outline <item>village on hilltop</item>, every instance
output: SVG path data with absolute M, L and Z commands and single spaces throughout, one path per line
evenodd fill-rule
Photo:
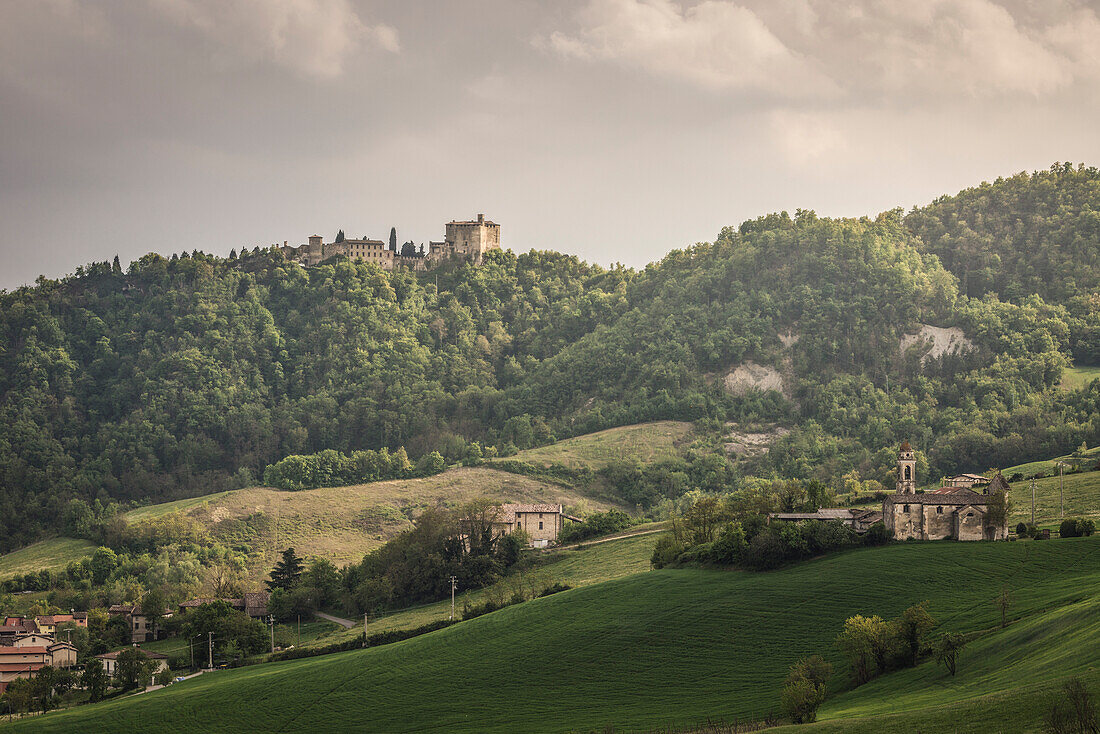
M 333 242 L 324 244 L 322 235 L 311 235 L 305 245 L 291 246 L 285 242 L 279 248 L 286 258 L 300 263 L 305 266 L 313 266 L 339 256 L 374 263 L 386 271 L 402 268 L 420 271 L 427 270 L 449 260 L 458 259 L 480 264 L 485 253 L 500 248 L 500 225 L 486 219 L 481 213 L 474 221 L 452 221 L 446 224 L 444 241 L 430 241 L 426 249 L 423 243 L 418 247 L 410 241 L 398 246 L 395 228 L 391 229 L 390 242 L 363 237 L 356 239 L 346 239 L 341 231 Z

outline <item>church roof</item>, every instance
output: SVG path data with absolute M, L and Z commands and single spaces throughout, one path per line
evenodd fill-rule
M 1001 474 L 999 471 L 990 482 L 988 488 L 988 492 L 991 493 L 1000 492 L 1007 493 L 1010 488 L 1008 483 Z
M 957 505 L 961 506 L 970 505 L 988 505 L 988 496 L 977 493 L 967 489 L 960 489 L 954 492 L 942 493 L 938 492 L 918 494 L 899 493 L 888 496 L 885 501 L 895 504 L 949 505 Z
M 912 451 L 911 445 L 907 439 L 902 442 L 902 443 L 899 449 L 902 452 L 907 452 Z

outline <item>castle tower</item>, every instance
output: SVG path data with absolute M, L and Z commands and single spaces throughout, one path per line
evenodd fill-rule
M 898 463 L 898 472 L 897 477 L 896 492 L 900 494 L 911 494 L 915 493 L 915 468 L 916 463 L 915 454 L 907 439 L 899 446 Z

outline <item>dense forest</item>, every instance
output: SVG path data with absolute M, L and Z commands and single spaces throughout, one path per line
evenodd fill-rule
M 693 420 L 718 432 L 725 421 L 781 423 L 793 430 L 731 481 L 748 475 L 835 481 L 843 475 L 873 476 L 902 437 L 917 445 L 931 472 L 986 469 L 1100 440 L 1100 382 L 1072 393 L 1057 388 L 1066 365 L 1100 364 L 1100 171 L 1060 164 L 1047 171 L 998 180 L 906 213 L 898 210 L 863 219 L 824 219 L 808 211 L 768 215 L 722 231 L 714 242 L 676 251 L 641 271 L 593 266 L 561 253 L 492 251 L 482 265 L 456 264 L 427 273 L 385 272 L 373 265 L 340 259 L 307 269 L 259 247 L 223 258 L 199 252 L 145 256 L 124 270 L 118 261 L 88 264 L 70 277 L 0 294 L 0 552 L 56 531 L 69 500 L 159 501 L 256 483 L 268 466 L 288 456 L 403 448 L 412 465 L 434 451 L 451 460 L 464 458 L 468 445 L 521 448 L 616 425 L 663 418 Z M 901 351 L 900 339 L 924 325 L 961 328 L 975 348 L 930 359 L 918 348 Z M 731 369 L 749 360 L 782 373 L 786 390 L 733 394 L 722 380 Z

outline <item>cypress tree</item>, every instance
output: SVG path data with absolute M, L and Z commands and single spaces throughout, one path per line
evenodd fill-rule
M 389 249 L 396 252 L 397 248 L 397 239 L 396 228 L 392 226 L 389 238 Z

